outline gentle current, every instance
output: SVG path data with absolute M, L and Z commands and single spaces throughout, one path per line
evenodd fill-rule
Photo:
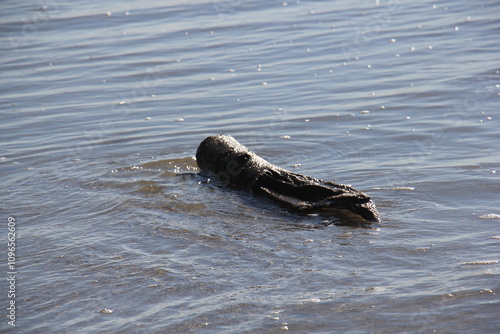
M 6 1 L 0 4 L 0 163 L 2 254 L 0 291 L 1 333 L 497 333 L 500 328 L 500 131 L 499 1 L 202 1 Z M 320 217 L 301 217 L 245 192 L 229 189 L 199 174 L 194 157 L 198 145 L 206 136 L 225 131 L 270 162 L 299 173 L 348 184 L 371 195 L 384 220 L 370 228 L 329 225 Z M 16 219 L 16 294 L 7 301 L 7 231 L 9 216 Z M 16 300 L 16 329 L 7 323 L 9 300 Z

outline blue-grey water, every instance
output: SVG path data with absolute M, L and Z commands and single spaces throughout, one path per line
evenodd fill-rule
M 499 1 L 386 1 L 382 0 L 296 1 L 64 1 L 55 0 L 23 1 L 4 0 L 0 5 L 0 163 L 2 260 L 0 301 L 1 333 L 497 333 L 500 329 L 500 49 Z M 371 195 L 384 221 L 366 229 L 325 223 L 321 217 L 297 216 L 272 203 L 242 191 L 234 191 L 199 174 L 194 156 L 198 145 L 206 136 L 226 132 L 269 161 L 298 173 L 350 185 Z M 7 237 L 9 216 L 16 220 L 16 298 L 8 297 Z M 16 300 L 15 328 L 7 322 L 9 301 Z

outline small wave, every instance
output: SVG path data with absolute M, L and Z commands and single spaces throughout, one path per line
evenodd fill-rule
M 500 263 L 500 261 L 496 260 L 486 260 L 484 261 L 474 261 L 462 263 L 464 265 L 482 265 L 495 264 Z
M 500 214 L 496 214 L 490 213 L 491 214 L 486 214 L 479 216 L 479 218 L 484 219 L 500 219 Z
M 397 186 L 395 187 L 376 187 L 372 189 L 375 190 L 407 190 L 412 191 L 416 189 L 414 187 L 404 186 Z
M 173 159 L 152 161 L 139 165 L 129 166 L 125 167 L 121 167 L 111 171 L 113 173 L 117 173 L 121 171 L 129 171 L 140 170 L 154 172 L 164 172 L 166 176 L 177 175 L 177 174 L 197 172 L 199 169 L 196 163 L 196 159 L 193 157 L 187 157 L 185 158 Z

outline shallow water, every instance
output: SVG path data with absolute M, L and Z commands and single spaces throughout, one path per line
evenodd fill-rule
M 433 333 L 496 333 L 500 327 L 499 312 L 500 175 L 499 124 L 500 72 L 498 49 L 500 4 L 496 1 L 389 2 L 383 1 L 205 1 L 125 2 L 3 1 L 0 17 L 0 141 L 2 239 L 6 244 L 8 216 L 16 218 L 16 330 L 2 317 L 1 331 L 26 333 Z M 269 161 L 296 172 L 353 186 L 371 195 L 384 221 L 369 228 L 337 227 L 319 216 L 297 216 L 246 192 L 229 189 L 199 173 L 194 158 L 197 146 L 206 136 L 225 131 Z M 5 295 L 10 287 L 2 280 L 0 294 Z M 9 300 L 0 301 L 5 314 Z

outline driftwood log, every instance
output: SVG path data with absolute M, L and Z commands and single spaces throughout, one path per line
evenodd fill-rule
M 221 134 L 208 137 L 199 145 L 196 155 L 197 163 L 201 170 L 213 172 L 221 182 L 240 188 L 247 189 L 275 200 L 289 208 L 302 213 L 327 213 L 333 216 L 345 216 L 345 212 L 357 214 L 368 221 L 379 222 L 380 216 L 374 204 L 367 195 L 346 185 L 333 183 L 302 175 L 283 169 L 268 162 L 249 150 L 232 137 Z

